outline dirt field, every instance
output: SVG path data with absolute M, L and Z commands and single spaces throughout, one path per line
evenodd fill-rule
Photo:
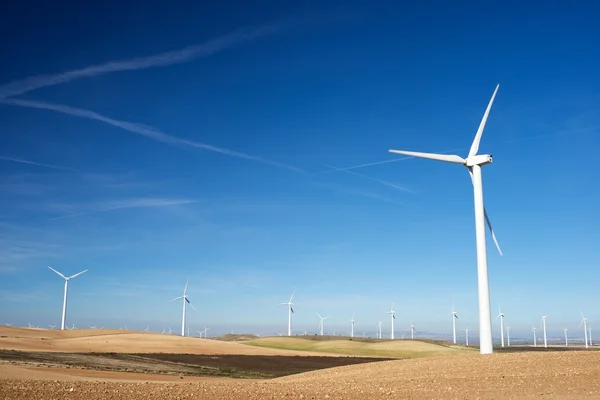
M 267 379 L 321 369 L 384 360 L 377 358 L 352 357 L 290 356 L 236 355 L 204 355 L 194 354 L 140 353 L 135 354 L 119 353 L 71 353 L 49 352 L 28 352 L 0 349 L 0 365 L 12 365 L 27 367 L 44 367 L 78 369 L 120 372 L 129 372 L 189 376 L 201 376 L 243 378 L 260 378 Z
M 2 351 L 3 358 L 12 358 L 0 365 L 0 399 L 80 399 L 85 400 L 108 399 L 249 399 L 406 399 L 521 399 L 540 398 L 563 399 L 600 399 L 600 352 L 559 348 L 554 351 L 523 346 L 499 351 L 492 355 L 482 356 L 474 351 L 453 351 L 454 356 L 444 355 L 401 360 L 372 362 L 318 370 L 270 379 L 231 379 L 238 372 L 244 377 L 278 376 L 336 364 L 336 357 L 274 357 L 295 354 L 292 350 L 266 348 L 237 343 L 117 331 L 70 331 L 66 332 L 2 328 L 0 334 L 0 348 L 37 349 L 35 353 Z M 96 368 L 106 366 L 113 371 L 80 369 L 82 363 Z M 190 376 L 211 369 L 219 371 L 211 376 Z M 297 347 L 299 342 L 288 343 L 279 341 L 278 346 Z M 114 372 L 115 368 L 147 373 Z M 337 357 L 358 362 L 363 360 L 353 357 Z M 43 366 L 54 363 L 55 367 L 35 367 L 40 361 Z M 301 356 L 309 355 L 310 351 L 295 351 Z M 385 346 L 383 342 L 360 344 Z M 90 348 L 100 354 L 85 354 Z M 278 354 L 256 354 L 264 351 L 272 351 Z M 114 349 L 114 354 L 107 354 L 108 349 Z M 7 365 L 14 361 L 21 365 Z

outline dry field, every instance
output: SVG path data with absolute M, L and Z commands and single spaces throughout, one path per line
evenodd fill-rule
M 188 357 L 183 367 L 193 367 L 195 357 L 205 364 L 210 360 L 235 359 L 245 354 L 247 365 L 263 365 L 277 371 L 290 370 L 304 364 L 305 370 L 322 367 L 323 359 L 332 364 L 335 359 L 364 361 L 354 357 L 304 357 L 315 353 L 315 349 L 287 350 L 308 345 L 304 342 L 285 344 L 285 338 L 276 338 L 279 349 L 268 349 L 263 341 L 260 346 L 237 343 L 118 331 L 80 330 L 66 332 L 11 328 L 0 328 L 0 349 L 4 349 L 0 369 L 0 399 L 83 399 L 87 400 L 106 399 L 289 399 L 500 399 L 552 398 L 557 399 L 600 399 L 600 351 L 591 351 L 498 353 L 488 356 L 449 347 L 438 355 L 401 360 L 381 361 L 317 370 L 271 379 L 237 379 L 215 376 L 190 376 L 180 371 L 165 374 L 163 369 L 161 374 L 91 370 L 77 367 L 65 368 L 65 360 L 76 361 L 83 357 L 145 363 L 154 360 L 164 369 L 183 356 Z M 324 346 L 327 352 L 343 347 L 344 353 L 353 351 L 340 342 Z M 354 344 L 359 351 L 371 351 L 367 345 L 385 346 L 382 342 Z M 414 345 L 416 352 L 423 356 L 433 349 L 422 344 Z M 46 366 L 48 357 L 63 367 L 34 366 L 37 361 Z M 11 356 L 21 359 L 21 364 L 9 364 Z M 411 353 L 405 342 L 402 351 Z M 274 359 L 285 360 L 280 366 Z M 388 343 L 393 352 L 395 343 Z

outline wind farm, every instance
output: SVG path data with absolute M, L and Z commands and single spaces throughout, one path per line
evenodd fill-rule
M 163 5 L 110 4 L 48 7 L 33 1 L 0 14 L 0 21 L 12 39 L 0 43 L 6 58 L 0 76 L 0 330 L 0 398 L 141 399 L 397 399 L 600 398 L 600 347 L 592 333 L 600 316 L 598 286 L 600 175 L 598 150 L 600 129 L 600 63 L 593 49 L 600 35 L 599 6 L 511 8 L 505 4 L 404 4 L 254 3 Z

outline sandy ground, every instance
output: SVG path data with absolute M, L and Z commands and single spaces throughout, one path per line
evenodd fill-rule
M 185 377 L 119 372 L 0 365 L 0 399 L 81 399 L 85 400 L 108 399 L 249 399 L 409 399 L 521 399 L 540 398 L 563 399 L 600 399 L 600 352 L 590 351 L 497 353 L 487 356 L 467 351 L 463 355 L 387 361 L 326 369 L 267 380 L 258 380 L 204 377 Z M 161 352 L 205 354 L 282 354 L 289 355 L 294 352 L 249 346 L 237 343 L 118 331 L 87 331 L 81 330 L 65 332 L 15 328 L 0 328 L 0 348 L 11 348 L 23 350 L 85 352 Z
M 267 348 L 247 345 L 240 343 L 171 335 L 130 331 L 90 329 L 80 329 L 68 331 L 6 327 L 0 327 L 0 349 L 31 351 L 64 352 L 85 352 L 152 353 L 158 352 L 171 353 L 179 353 L 215 355 L 226 354 L 255 355 L 297 355 L 340 356 L 335 354 Z
M 60 378 L 63 373 L 71 376 L 71 371 L 40 371 L 16 368 L 10 372 L 2 372 L 8 378 L 0 380 L 0 398 L 5 399 L 130 399 L 279 399 L 283 398 L 308 399 L 523 399 L 537 398 L 568 399 L 600 399 L 600 352 L 563 352 L 559 353 L 517 353 L 486 356 L 471 354 L 459 357 L 446 357 L 392 361 L 335 368 L 290 376 L 271 380 L 258 380 L 209 379 L 197 378 L 193 380 L 181 379 L 177 382 L 158 382 L 149 378 L 141 382 L 108 382 L 106 373 L 90 376 L 79 376 L 69 381 Z M 111 375 L 112 379 L 128 379 L 129 373 Z M 94 380 L 86 382 L 82 378 Z

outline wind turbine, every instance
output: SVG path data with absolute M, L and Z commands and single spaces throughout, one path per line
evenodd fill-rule
M 54 329 L 56 326 L 57 325 L 49 325 L 50 329 Z
M 533 326 L 531 331 L 533 332 L 533 343 L 534 347 L 537 347 L 536 330 L 536 328 L 537 327 Z
M 379 339 L 382 339 L 382 321 L 378 321 L 378 333 Z
M 187 294 L 187 290 L 189 279 L 186 282 L 184 289 L 183 295 L 173 299 L 168 302 L 172 302 L 178 300 L 183 300 L 182 327 L 181 328 L 181 336 L 185 336 L 186 311 L 186 304 L 188 304 L 189 303 L 192 308 L 196 309 L 194 305 L 189 301 Z
M 592 332 L 591 323 L 588 328 L 589 332 L 589 345 L 592 346 L 593 346 L 592 337 Z
M 546 348 L 547 348 L 547 344 L 546 327 L 546 316 L 542 315 L 541 319 L 542 323 L 543 330 L 544 346 Z
M 323 336 L 324 328 L 324 320 L 330 317 L 329 316 L 325 317 L 322 317 L 319 313 L 315 313 L 319 316 L 320 320 L 319 326 L 320 330 L 320 335 Z
M 458 316 L 454 308 L 454 300 L 452 306 L 452 311 L 447 315 L 452 315 L 453 329 L 453 343 L 456 344 L 456 319 L 458 319 Z
M 291 336 L 292 328 L 291 329 L 292 319 L 292 315 L 294 311 L 292 307 L 293 304 L 292 301 L 296 291 L 295 288 L 288 302 L 284 303 L 280 303 L 279 305 L 287 305 L 288 307 L 288 336 Z
M 352 318 L 349 320 L 345 322 L 350 322 L 351 324 L 351 337 L 355 336 L 354 335 L 354 327 L 355 321 L 354 319 L 355 313 L 353 313 Z
M 500 318 L 501 342 L 501 347 L 504 347 L 504 327 L 503 323 L 505 315 L 500 310 L 500 305 L 499 308 L 499 313 L 496 318 L 496 319 Z
M 588 348 L 588 337 L 587 332 L 588 334 L 587 325 L 587 321 L 588 321 L 586 317 L 585 318 L 583 314 L 581 311 L 582 320 L 580 323 L 579 328 L 583 323 L 584 333 L 585 347 Z
M 568 344 L 568 339 L 567 328 L 564 328 L 565 340 L 565 345 L 567 348 Z
M 394 327 L 395 313 L 394 308 L 395 300 L 392 304 L 390 311 L 386 312 L 386 314 L 390 314 L 391 316 L 391 332 L 390 336 L 391 340 L 394 340 Z
M 469 344 L 469 340 L 468 342 L 469 337 L 468 332 L 469 331 L 467 327 L 465 330 L 465 345 L 468 346 Z
M 506 327 L 507 335 L 507 347 L 510 347 L 510 326 L 508 326 Z
M 414 325 L 413 324 L 411 320 L 410 330 L 411 332 L 411 339 L 414 339 L 414 334 L 415 330 L 416 330 Z
M 485 224 L 487 224 L 500 255 L 503 255 L 497 241 L 484 205 L 483 196 L 481 167 L 488 164 L 492 163 L 492 156 L 487 154 L 477 155 L 482 134 L 498 89 L 499 83 L 495 89 L 477 131 L 466 160 L 456 155 L 437 154 L 396 150 L 389 150 L 390 152 L 415 157 L 461 164 L 466 167 L 469 171 L 474 189 L 474 199 L 478 280 L 480 349 L 480 354 L 489 354 L 493 353 L 491 313 L 486 246 Z
M 68 277 L 65 276 L 61 273 L 49 266 L 47 267 L 65 280 L 64 292 L 63 303 L 62 315 L 61 324 L 61 330 L 65 330 L 66 313 L 67 307 L 67 302 L 68 284 L 69 280 L 74 278 L 88 271 L 87 269 Z
M 149 332 L 149 326 L 146 326 L 148 327 L 144 329 L 145 332 Z

